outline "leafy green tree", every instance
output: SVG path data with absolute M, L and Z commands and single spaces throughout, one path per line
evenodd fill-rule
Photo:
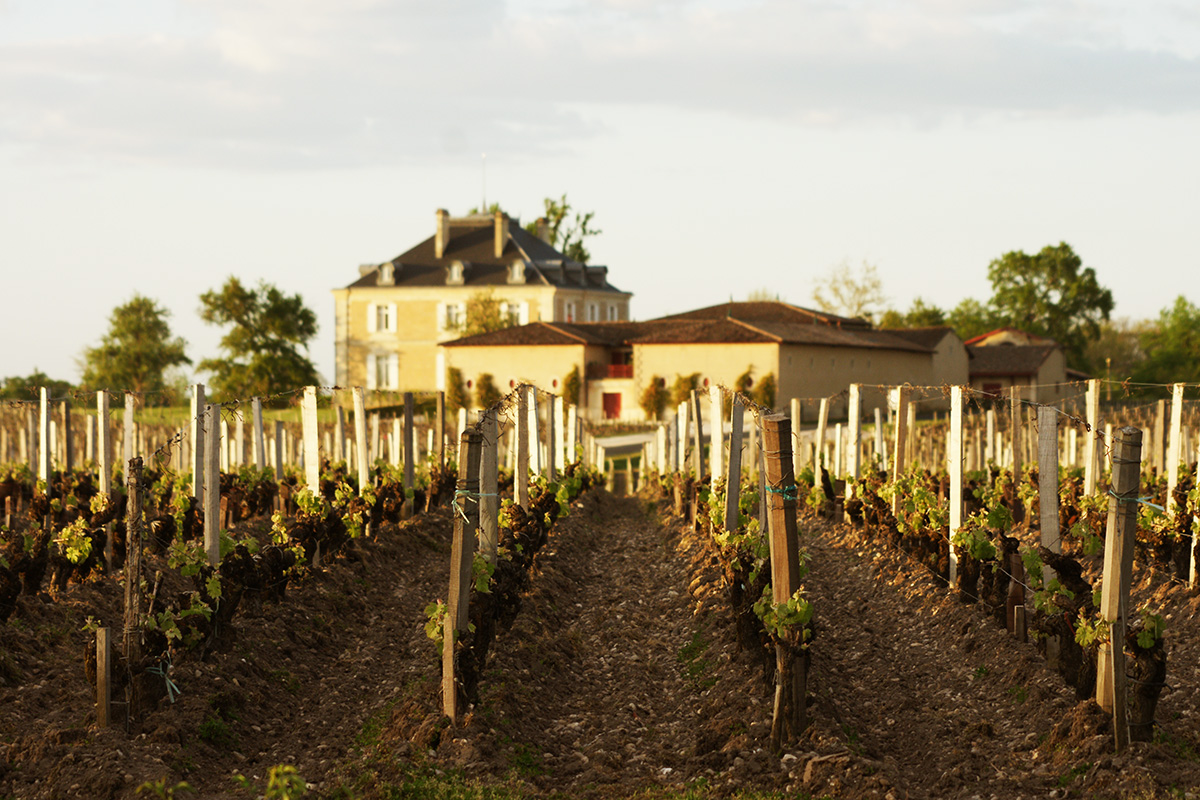
M 144 395 L 147 406 L 168 403 L 163 394 L 167 387 L 165 373 L 170 368 L 192 363 L 185 353 L 186 342 L 180 337 L 173 337 L 167 319 L 171 313 L 150 298 L 136 294 L 128 302 L 115 308 L 110 316 L 109 329 L 98 346 L 84 350 L 82 384 L 90 390 L 130 391 Z
M 69 393 L 73 388 L 69 382 L 60 380 L 52 379 L 37 368 L 27 377 L 11 376 L 0 381 L 0 400 L 34 401 L 39 399 L 39 388 L 45 387 L 51 396 L 60 397 Z
M 585 264 L 590 260 L 591 255 L 585 244 L 586 240 L 602 233 L 600 229 L 590 227 L 596 212 L 583 213 L 576 211 L 571 218 L 572 208 L 565 193 L 558 200 L 548 197 L 544 199 L 544 217 L 549 228 L 551 244 L 570 259 Z M 534 221 L 526 226 L 526 230 L 534 235 L 538 235 L 538 222 Z
M 1200 382 L 1200 309 L 1180 294 L 1171 307 L 1162 310 L 1157 321 L 1141 338 L 1142 350 L 1146 355 L 1133 376 L 1139 382 L 1165 384 L 1178 382 L 1191 383 Z
M 447 377 L 445 393 L 445 406 L 449 414 L 456 415 L 459 409 L 467 407 L 469 400 L 464 378 L 460 369 L 452 367 L 447 369 Z
M 1147 357 L 1144 347 L 1148 334 L 1159 329 L 1158 320 L 1142 320 L 1134 321 L 1128 318 L 1122 318 L 1101 323 L 1099 335 L 1089 340 L 1085 350 L 1085 361 L 1093 366 L 1095 376 L 1120 381 L 1124 381 L 1143 373 L 1143 365 Z
M 471 293 L 465 305 L 464 322 L 458 327 L 458 331 L 463 337 L 495 331 L 515 325 L 518 321 L 514 315 L 508 313 L 504 302 L 497 297 L 491 288 Z
M 1002 323 L 991 308 L 972 298 L 964 298 L 946 317 L 946 324 L 950 325 L 961 339 L 965 341 L 999 327 Z
M 222 357 L 200 361 L 197 369 L 211 373 L 215 398 L 219 401 L 264 397 L 321 382 L 312 360 L 307 356 L 307 343 L 316 336 L 318 328 L 316 314 L 305 306 L 300 294 L 286 295 L 273 285 L 261 282 L 256 290 L 247 289 L 236 277 L 230 277 L 219 291 L 210 291 L 201 295 L 201 317 L 206 323 L 230 327 L 221 340 Z
M 777 383 L 773 371 L 761 377 L 757 382 L 751 392 L 751 399 L 758 405 L 768 408 L 774 408 L 777 390 Z
M 1098 336 L 1101 321 L 1108 320 L 1114 305 L 1112 292 L 1098 283 L 1094 269 L 1084 267 L 1081 259 L 1066 242 L 1053 246 L 1047 246 L 1033 256 L 1020 251 L 1009 252 L 992 262 L 987 269 L 994 293 L 989 303 L 1003 323 L 1027 332 L 1053 339 L 1063 346 L 1069 364 L 1085 368 L 1084 353 L 1088 339 Z
M 493 374 L 489 373 L 482 373 L 476 379 L 475 392 L 476 406 L 482 409 L 487 409 L 500 400 L 502 396 L 495 384 Z
M 671 389 L 670 396 L 672 404 L 676 406 L 689 399 L 693 390 L 698 390 L 700 386 L 701 374 L 697 372 L 689 375 L 677 375 Z
M 639 399 L 639 405 L 648 420 L 657 421 L 661 418 L 664 409 L 669 398 L 664 379 L 654 374 L 643 391 Z
M 886 301 L 881 280 L 875 266 L 864 262 L 858 270 L 851 267 L 848 261 L 844 260 L 832 268 L 828 275 L 816 281 L 812 295 L 814 302 L 819 310 L 829 313 L 852 318 L 861 318 L 873 321 L 877 313 Z
M 946 312 L 934 305 L 928 303 L 918 296 L 914 300 L 908 311 L 903 313 L 890 309 L 884 312 L 877 323 L 879 328 L 911 328 L 934 327 L 946 325 Z
M 563 390 L 564 402 L 569 405 L 578 405 L 582 386 L 582 382 L 578 365 L 572 367 L 572 369 L 565 377 L 563 381 Z

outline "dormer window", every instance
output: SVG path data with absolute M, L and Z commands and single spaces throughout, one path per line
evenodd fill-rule
M 394 285 L 394 267 L 392 263 L 388 262 L 381 265 L 379 269 L 378 285 Z
M 523 284 L 526 282 L 525 273 L 525 262 L 522 260 L 515 260 L 509 266 L 509 270 L 507 280 L 508 284 Z
M 449 266 L 448 271 L 447 284 L 454 285 L 462 285 L 464 281 L 465 265 L 460 261 L 453 261 Z

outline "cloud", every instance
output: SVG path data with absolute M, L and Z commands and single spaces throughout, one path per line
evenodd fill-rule
M 603 0 L 595 3 L 397 2 L 355 0 L 334 4 L 313 0 L 214 0 L 185 6 L 187 22 L 152 31 L 131 22 L 128 33 L 30 37 L 0 49 L 0 92 L 6 107 L 0 118 L 0 143 L 21 146 L 28 157 L 80 156 L 241 168 L 323 168 L 404 163 L 484 150 L 520 157 L 560 151 L 600 132 L 604 104 L 632 104 L 783 119 L 802 124 L 852 124 L 884 116 L 915 119 L 927 124 L 967 114 L 1094 115 L 1131 111 L 1169 113 L 1196 109 L 1200 79 L 1195 13 L 1169 4 L 1109 5 L 961 0 L 911 0 L 907 2 L 689 2 L 685 0 Z

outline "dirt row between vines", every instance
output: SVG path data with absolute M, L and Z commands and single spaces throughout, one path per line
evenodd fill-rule
M 165 701 L 133 731 L 93 729 L 92 694 L 82 671 L 86 615 L 117 625 L 121 587 L 111 580 L 72 588 L 59 599 L 22 597 L 15 619 L 0 629 L 0 797 L 129 797 L 147 779 L 187 780 L 205 797 L 248 797 L 230 778 L 237 771 L 261 786 L 271 765 L 293 763 L 317 797 L 386 797 L 402 784 L 414 798 L 422 782 L 493 786 L 507 795 L 585 797 L 655 796 L 686 788 L 696 796 L 723 796 L 747 790 L 817 797 L 1168 797 L 1200 787 L 1195 702 L 1200 681 L 1196 599 L 1184 589 L 1152 580 L 1138 588 L 1168 614 L 1168 683 L 1159 711 L 1161 738 L 1114 759 L 1104 718 L 1087 710 L 1030 645 L 1017 644 L 977 607 L 961 604 L 900 553 L 878 552 L 849 527 L 802 519 L 801 540 L 813 557 L 805 588 L 817 609 L 818 634 L 812 649 L 810 729 L 778 755 L 767 747 L 772 689 L 763 680 L 760 653 L 738 652 L 722 574 L 710 538 L 667 516 L 650 501 L 591 492 L 550 533 L 517 622 L 494 641 L 476 703 L 454 728 L 439 715 L 439 659 L 423 631 L 424 605 L 446 593 L 451 517 L 445 509 L 384 531 L 289 590 L 287 602 L 237 618 L 237 639 L 224 651 L 176 665 L 173 677 L 183 692 L 174 706 Z

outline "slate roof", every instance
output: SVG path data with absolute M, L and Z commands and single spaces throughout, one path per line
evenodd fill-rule
M 460 261 L 465 265 L 463 287 L 508 286 L 508 266 L 518 259 L 526 262 L 525 285 L 552 285 L 564 288 L 585 288 L 591 291 L 622 292 L 607 281 L 607 268 L 599 266 L 586 266 L 571 260 L 538 237 L 522 229 L 516 220 L 510 220 L 507 239 L 501 258 L 496 258 L 494 251 L 494 222 L 490 216 L 472 224 L 456 224 L 451 220 L 449 241 L 441 258 L 435 256 L 435 235 L 430 237 L 391 260 L 394 270 L 394 285 L 400 287 L 445 286 L 450 264 Z M 349 288 L 379 287 L 377 269 L 367 273 L 351 284 Z
M 1031 376 L 1036 374 L 1053 350 L 1059 349 L 1057 345 L 995 345 L 993 346 L 967 346 L 970 357 L 969 370 L 971 378 L 986 377 Z

